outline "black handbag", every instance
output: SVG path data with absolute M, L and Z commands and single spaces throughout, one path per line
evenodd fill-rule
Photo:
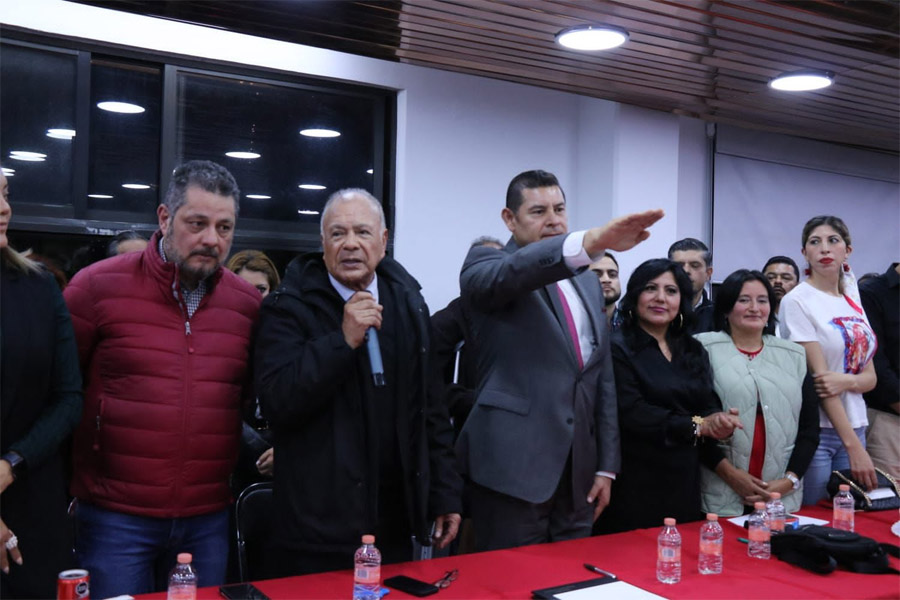
M 838 530 L 827 526 L 807 525 L 794 530 L 789 530 L 771 537 L 771 552 L 781 560 L 820 574 L 827 574 L 840 567 L 853 572 L 872 574 L 896 574 L 900 572 L 890 566 L 888 555 L 900 557 L 900 548 L 893 544 L 881 543 L 853 532 Z
M 896 480 L 892 476 L 879 469 L 875 468 L 878 488 L 885 488 L 892 491 L 892 496 L 873 500 L 860 484 L 853 478 L 849 469 L 833 471 L 827 484 L 827 491 L 832 498 L 838 493 L 840 484 L 846 484 L 850 486 L 850 490 L 855 502 L 855 510 L 876 511 L 900 508 L 900 489 Z

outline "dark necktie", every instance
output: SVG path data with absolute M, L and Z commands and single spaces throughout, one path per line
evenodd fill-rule
M 583 361 L 578 334 L 570 307 L 565 295 L 558 283 L 556 287 L 564 313 L 567 326 L 574 348 L 579 368 L 583 368 Z

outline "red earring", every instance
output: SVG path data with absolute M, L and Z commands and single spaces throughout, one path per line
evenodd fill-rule
M 809 267 L 808 267 L 804 269 L 804 273 L 806 277 L 809 277 L 811 275 L 811 271 Z
M 849 273 L 851 269 L 848 263 L 843 263 L 842 267 L 844 272 L 845 273 Z

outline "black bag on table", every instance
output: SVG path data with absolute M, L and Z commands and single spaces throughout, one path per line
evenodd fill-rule
M 794 530 L 789 530 L 771 537 L 771 548 L 774 555 L 786 562 L 820 574 L 832 573 L 839 566 L 853 572 L 873 574 L 900 574 L 900 571 L 889 566 L 888 555 L 900 557 L 900 548 L 894 544 L 880 543 L 871 538 L 865 537 L 855 533 L 818 525 L 806 525 Z
M 900 487 L 894 478 L 880 469 L 875 468 L 878 488 L 885 488 L 893 492 L 890 497 L 875 499 L 871 499 L 869 495 L 864 489 L 852 476 L 850 469 L 833 471 L 827 484 L 828 495 L 833 498 L 838 493 L 840 484 L 846 484 L 850 486 L 850 492 L 854 499 L 856 510 L 875 511 L 900 508 Z

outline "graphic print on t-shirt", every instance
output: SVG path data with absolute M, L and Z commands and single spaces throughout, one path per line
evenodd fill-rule
M 859 374 L 874 354 L 877 342 L 873 331 L 864 320 L 858 317 L 846 316 L 848 317 L 836 317 L 830 321 L 831 325 L 840 331 L 844 340 L 844 373 Z

